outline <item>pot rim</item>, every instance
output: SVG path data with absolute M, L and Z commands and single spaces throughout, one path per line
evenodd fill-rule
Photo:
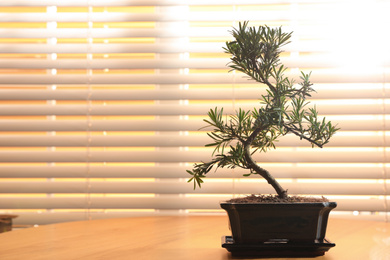
M 247 203 L 241 203 L 225 201 L 220 201 L 220 204 L 223 205 L 246 205 L 250 206 L 259 205 L 272 205 L 291 206 L 295 205 L 300 206 L 320 206 L 335 207 L 337 206 L 337 202 L 332 201 L 326 202 L 259 202 L 253 203 L 255 202 Z

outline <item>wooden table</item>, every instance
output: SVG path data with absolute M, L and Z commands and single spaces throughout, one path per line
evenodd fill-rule
M 184 260 L 188 259 L 207 260 L 233 259 L 227 249 L 221 248 L 221 237 L 229 234 L 227 216 L 173 216 L 171 217 L 151 217 L 96 220 L 64 223 L 41 226 L 36 228 L 29 228 L 0 234 L 0 260 L 25 260 L 45 259 L 56 260 L 67 259 L 87 260 L 91 259 L 114 260 L 122 259 L 131 260 L 167 259 L 172 260 Z M 327 236 L 332 242 L 336 243 L 336 247 L 332 248 L 323 256 L 314 259 L 320 260 L 364 260 L 368 259 L 383 260 L 390 260 L 390 223 L 364 221 L 330 218 L 328 228 Z

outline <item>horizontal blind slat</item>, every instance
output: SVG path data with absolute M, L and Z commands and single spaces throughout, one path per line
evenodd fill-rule
M 204 37 L 221 38 L 221 41 L 231 38 L 230 32 L 230 27 L 215 27 L 209 26 L 207 27 L 191 27 L 186 30 L 180 30 L 160 28 L 75 28 L 58 28 L 54 29 L 42 28 L 22 28 L 17 30 L 11 29 L 0 29 L 0 38 L 19 38 L 24 39 L 35 38 L 87 38 L 87 36 L 94 38 L 134 38 L 138 37 L 169 38 L 200 37 Z M 302 38 L 315 37 L 317 40 L 329 38 L 335 32 L 325 27 L 318 27 L 302 27 L 296 31 L 294 35 Z M 229 21 L 233 13 L 223 13 L 222 15 L 218 13 L 200 13 L 196 15 L 187 14 L 185 11 L 180 18 L 180 15 L 176 17 L 180 20 L 192 20 L 196 21 L 201 19 L 205 21 Z M 245 19 L 236 18 L 239 20 L 256 20 L 260 16 L 264 23 L 276 20 L 281 20 L 273 13 L 268 11 L 262 12 L 245 12 L 239 15 Z M 101 16 L 97 15 L 95 19 L 93 14 L 89 19 L 88 13 L 81 15 L 84 21 L 101 22 L 109 23 L 111 19 L 109 17 L 106 21 L 102 15 L 102 19 L 97 19 Z M 122 17 L 123 22 L 133 21 L 136 16 L 132 14 L 119 14 L 110 14 L 117 19 Z M 56 13 L 48 22 L 58 21 L 57 17 L 62 17 L 67 16 L 72 17 L 73 14 L 66 14 Z M 286 25 L 283 29 L 285 31 L 292 31 L 295 29 Z M 0 21 L 9 22 L 14 21 L 8 21 L 0 14 Z M 292 12 L 288 11 L 285 16 L 290 16 Z M 139 17 L 147 18 L 147 15 L 139 15 Z M 40 17 L 44 17 L 45 15 L 35 14 Z M 141 21 L 150 21 L 150 19 L 144 19 Z M 78 22 L 76 19 L 71 22 Z M 250 19 L 251 16 L 256 19 Z M 303 12 L 302 16 L 306 15 Z
M 84 178 L 87 176 L 91 178 L 182 178 L 188 167 L 175 163 L 161 163 L 155 166 L 111 166 L 107 164 L 100 166 L 90 165 L 88 169 L 85 165 L 77 166 L 60 166 L 56 165 L 42 166 L 31 165 L 22 167 L 19 163 L 13 166 L 0 166 L 0 177 L 5 178 Z M 278 178 L 298 178 L 347 179 L 352 177 L 356 179 L 378 179 L 382 178 L 384 170 L 389 170 L 390 165 L 386 165 L 373 163 L 333 163 L 329 164 L 325 163 L 282 163 L 274 164 L 261 162 L 261 165 Z M 242 176 L 248 172 L 243 169 L 232 169 L 223 168 L 209 175 L 212 178 L 245 178 Z M 248 178 L 258 178 L 260 177 L 254 176 Z
M 131 62 L 125 59 L 117 59 L 113 58 L 86 60 L 88 59 L 58 59 L 54 60 L 46 59 L 0 59 L 0 68 L 29 69 L 84 69 L 87 67 L 93 69 L 180 69 L 184 68 L 193 69 L 221 69 L 226 70 L 226 65 L 231 60 L 227 58 L 191 58 L 179 59 L 159 58 L 147 60 L 143 59 L 131 59 Z M 287 67 L 298 68 L 336 68 L 342 65 L 334 62 L 336 58 L 329 54 L 327 55 L 322 55 L 318 54 L 307 57 L 293 58 L 295 57 L 281 57 L 281 62 Z M 386 60 L 383 65 L 388 66 L 390 65 L 390 61 Z
M 112 115 L 135 116 L 145 116 L 149 115 L 160 116 L 198 115 L 205 115 L 213 105 L 212 103 L 203 105 L 172 105 L 164 104 L 154 105 L 150 104 L 140 105 L 96 105 L 88 106 L 87 104 L 83 105 L 0 105 L 0 115 L 18 116 L 23 115 L 27 115 L 31 116 L 38 115 L 99 115 L 114 116 Z M 340 115 L 350 114 L 348 115 L 380 114 L 385 110 L 390 110 L 390 103 L 386 104 L 382 102 L 367 102 L 361 101 L 360 104 L 351 104 L 345 103 L 342 99 L 339 103 L 333 102 L 329 104 L 322 102 L 312 102 L 311 107 L 315 107 L 325 115 Z M 224 112 L 228 114 L 235 114 L 235 108 L 232 104 L 226 103 L 220 103 L 217 107 L 224 107 Z M 253 109 L 253 105 L 246 104 L 242 105 L 238 101 L 235 105 L 246 111 Z
M 161 43 L 157 44 L 153 43 L 143 44 L 135 44 L 131 43 L 123 44 L 116 43 L 104 44 L 96 43 L 91 46 L 87 44 L 77 44 L 79 43 L 69 44 L 64 43 L 58 44 L 28 44 L 28 49 L 26 44 L 21 44 L 15 43 L 11 45 L 2 43 L 0 46 L 0 53 L 35 53 L 40 54 L 45 53 L 49 54 L 54 53 L 121 53 L 187 53 L 222 53 L 223 51 L 224 42 L 192 43 L 182 43 Z M 284 52 L 332 52 L 334 43 L 330 42 L 319 41 L 317 42 L 304 42 L 297 44 L 292 44 L 284 48 Z
M 231 12 L 206 12 L 184 13 L 175 13 L 174 17 L 171 13 L 147 13 L 143 14 L 131 13 L 121 13 L 117 12 L 113 13 L 93 13 L 89 15 L 86 13 L 58 13 L 54 14 L 46 13 L 18 13 L 9 15 L 5 13 L 0 15 L 0 22 L 49 22 L 53 21 L 60 22 L 86 22 L 90 21 L 95 22 L 147 22 L 164 22 L 199 21 L 230 21 L 233 14 L 237 20 L 259 20 L 259 18 L 264 21 L 272 21 L 292 18 L 291 12 L 287 11 L 283 12 L 271 11 L 258 11 L 256 12 L 246 11 L 238 14 Z M 307 14 L 302 13 L 301 19 L 307 19 Z M 319 16 L 321 13 L 317 13 Z M 310 14 L 311 16 L 316 14 Z
M 233 99 L 240 100 L 248 99 L 251 100 L 258 95 L 266 94 L 264 86 L 260 85 L 261 86 L 233 88 L 226 87 L 222 92 L 220 88 L 207 87 L 207 96 L 204 89 L 154 89 L 144 90 L 140 89 L 128 90 L 125 85 L 122 89 L 113 91 L 106 89 L 97 90 L 95 89 L 91 91 L 74 89 L 69 90 L 51 89 L 23 89 L 23 91 L 8 89 L 0 89 L 0 100 L 85 100 L 88 98 L 91 100 L 103 100 L 107 101 L 112 100 L 229 100 Z M 382 99 L 390 96 L 390 88 L 386 93 L 384 89 L 371 84 L 363 88 L 356 87 L 352 89 L 349 84 L 345 85 L 340 85 L 335 89 L 326 84 L 315 84 L 317 92 L 312 94 L 313 100 L 322 99 Z M 32 88 L 33 85 L 20 85 L 24 88 Z
M 12 120 L 3 120 L 0 125 L 0 131 L 20 131 L 24 132 L 45 131 L 84 131 L 88 130 L 93 131 L 196 131 L 205 126 L 202 120 L 191 120 L 163 119 L 148 120 L 110 120 L 110 124 L 108 124 L 103 120 L 91 120 L 89 124 L 82 120 Z M 328 116 L 327 119 L 332 121 L 336 126 L 336 124 L 345 131 L 377 131 L 382 128 L 384 120 L 388 120 L 388 117 L 380 115 L 362 115 L 354 116 L 350 115 L 339 118 L 336 116 Z
M 189 209 L 219 209 L 219 202 L 228 199 L 228 196 L 217 196 L 206 199 L 193 197 L 189 198 L 170 195 L 153 198 L 126 198 L 126 197 L 119 199 L 118 197 L 108 198 L 91 198 L 90 209 L 124 209 L 128 208 L 141 209 Z M 17 209 L 15 208 L 36 209 L 48 208 L 57 209 L 80 209 L 84 208 L 84 198 L 13 198 L 6 201 L 0 201 L 0 207 L 2 208 Z M 354 210 L 363 211 L 367 211 L 386 210 L 382 199 L 365 199 L 361 200 L 347 199 L 337 199 L 338 203 L 336 210 L 341 210 L 350 211 Z
M 186 162 L 197 161 L 205 161 L 210 159 L 211 151 L 207 152 L 203 151 L 182 151 L 179 149 L 167 149 L 156 151 L 90 151 L 88 155 L 85 151 L 72 151 L 74 152 L 62 151 L 0 151 L 0 162 L 83 162 L 87 161 L 92 162 L 163 162 L 169 163 L 180 162 Z M 298 149 L 278 148 L 280 149 L 261 155 L 255 155 L 254 159 L 263 162 L 271 162 L 276 163 L 281 161 L 294 163 L 299 162 L 329 162 L 349 163 L 354 162 L 359 163 L 363 162 L 368 163 L 383 163 L 384 152 L 387 156 L 390 151 L 384 148 L 364 148 L 356 149 L 352 148 L 345 150 L 336 148 L 320 149 L 302 148 Z
M 207 143 L 213 141 L 205 134 L 197 136 L 187 135 L 181 135 L 179 133 L 152 135 L 123 135 L 117 136 L 113 135 L 91 136 L 87 139 L 84 133 L 80 133 L 69 136 L 48 136 L 42 135 L 38 136 L 32 135 L 28 136 L 12 135 L 0 136 L 0 147 L 44 147 L 48 146 L 63 147 L 76 147 L 80 146 L 101 147 L 168 147 L 195 146 L 202 147 Z M 350 133 L 344 133 L 340 133 L 334 136 L 327 147 L 383 147 L 390 146 L 390 142 L 385 134 L 379 134 L 374 132 Z M 311 146 L 310 143 L 301 141 L 299 138 L 292 134 L 290 134 L 281 138 L 277 144 L 277 147 L 296 147 L 300 146 L 307 147 Z
M 1 84 L 35 84 L 39 85 L 62 84 L 145 84 L 231 84 L 248 83 L 248 78 L 236 77 L 231 74 L 227 75 L 222 73 L 211 73 L 207 74 L 172 75 L 166 74 L 162 75 L 156 74 L 133 75 L 129 74 L 109 75 L 94 75 L 92 78 L 87 75 L 25 75 L 21 74 L 17 76 L 15 75 L 0 75 L 0 80 Z M 352 73 L 345 73 L 338 71 L 315 71 L 311 77 L 311 81 L 318 83 L 379 83 L 383 82 L 385 78 L 389 78 L 390 74 L 380 71 L 372 71 L 363 73 L 359 75 Z M 289 76 L 299 78 L 295 73 Z
M 20 105 L 16 106 L 0 105 L 0 115 L 9 115 L 13 116 L 22 115 L 85 115 L 90 110 L 90 115 L 159 115 L 163 116 L 186 115 L 204 115 L 209 109 L 210 105 L 194 105 L 190 106 L 186 105 L 114 105 L 110 106 L 104 105 L 87 107 L 87 105 Z M 355 114 L 359 115 L 368 114 L 380 114 L 383 110 L 383 108 L 377 106 L 377 104 L 363 104 L 359 105 L 349 104 L 338 105 L 338 107 L 334 109 L 334 104 L 322 104 L 315 106 L 327 115 L 332 114 L 334 115 L 347 113 L 351 115 Z M 226 105 L 224 106 L 224 111 L 229 114 L 234 114 L 234 109 Z M 241 105 L 240 107 L 245 110 L 249 110 L 253 107 L 249 105 Z M 388 109 L 390 105 L 386 104 L 384 109 Z
M 202 189 L 193 190 L 193 185 L 186 183 L 186 181 L 171 181 L 167 180 L 154 182 L 104 181 L 96 181 L 90 180 L 88 188 L 83 181 L 77 182 L 37 182 L 23 182 L 7 181 L 0 183 L 0 193 L 15 194 L 16 190 L 21 189 L 25 193 L 75 194 L 86 193 L 98 194 L 102 193 L 107 194 L 183 194 L 229 194 L 232 189 L 239 194 L 255 194 L 260 192 L 263 194 L 269 194 L 273 193 L 273 189 L 270 185 L 263 181 L 250 183 L 245 181 L 243 182 L 238 181 L 224 182 L 214 182 L 203 185 Z M 390 183 L 385 184 L 378 182 L 371 182 L 365 179 L 365 183 L 348 183 L 348 189 L 345 188 L 346 183 L 328 182 L 325 180 L 320 183 L 301 182 L 295 183 L 284 183 L 284 186 L 288 189 L 290 194 L 311 195 L 311 194 L 334 195 L 368 195 L 375 196 L 386 195 L 385 190 L 390 188 Z
M 193 37 L 230 37 L 226 27 L 226 29 L 190 29 L 185 32 L 167 29 L 112 29 L 114 28 L 106 29 L 82 29 L 84 28 L 78 29 L 72 28 L 70 29 L 57 29 L 53 30 L 47 29 L 22 29 L 17 31 L 10 29 L 0 29 L 0 31 L 2 38 L 20 38 L 24 39 L 33 38 L 55 38 L 61 39 L 62 38 L 85 38 L 89 36 L 93 38 L 120 38 L 147 37 L 170 38 Z
M 94 6 L 206 6 L 210 5 L 215 6 L 235 5 L 239 4 L 244 5 L 250 5 L 271 4 L 275 4 L 275 1 L 269 0 L 241 0 L 238 4 L 236 0 L 215 1 L 205 0 L 189 0 L 185 1 L 179 0 L 115 0 L 82 0 L 84 1 L 76 0 L 69 0 L 65 1 L 59 0 L 42 0 L 38 2 L 36 1 L 31 2 L 30 0 L 13 0 L 11 3 L 7 2 L 1 2 L 0 6 L 68 6 L 72 7 L 77 6 L 88 6 L 88 2 L 89 3 Z M 339 1 L 333 0 L 323 0 L 319 1 L 316 1 L 316 3 L 334 3 Z M 281 0 L 276 3 L 283 4 L 289 4 L 292 2 L 285 0 Z M 307 3 L 307 0 L 298 0 L 294 3 Z

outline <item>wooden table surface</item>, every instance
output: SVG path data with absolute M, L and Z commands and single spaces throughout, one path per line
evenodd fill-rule
M 92 259 L 116 260 L 125 259 L 144 260 L 155 259 L 184 260 L 188 259 L 209 260 L 233 259 L 229 252 L 221 246 L 221 237 L 230 233 L 226 216 L 174 216 L 170 217 L 153 217 L 110 219 L 73 222 L 47 225 L 8 232 L 0 234 L 0 260 L 29 260 L 42 259 L 59 260 L 64 259 L 68 260 L 75 259 L 87 260 Z M 390 260 L 390 223 L 331 218 L 328 225 L 327 238 L 337 245 L 327 252 L 324 256 L 316 257 L 317 260 L 363 260 L 369 259 L 380 260 Z M 277 259 L 288 259 L 286 258 L 273 258 Z

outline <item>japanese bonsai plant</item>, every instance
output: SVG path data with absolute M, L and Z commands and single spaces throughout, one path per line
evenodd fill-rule
M 210 161 L 194 164 L 193 170 L 186 170 L 191 176 L 189 182 L 194 182 L 194 189 L 202 184 L 205 176 L 214 168 L 242 168 L 248 171 L 244 176 L 259 175 L 265 179 L 274 189 L 276 194 L 272 196 L 254 195 L 245 198 L 243 203 L 233 200 L 221 203 L 221 207 L 228 212 L 232 233 L 232 248 L 226 248 L 233 253 L 239 244 L 238 251 L 242 253 L 243 245 L 251 245 L 251 252 L 264 253 L 264 245 L 269 253 L 270 247 L 283 245 L 291 253 L 291 245 L 300 244 L 299 255 L 318 255 L 323 254 L 329 244 L 324 239 L 328 215 L 331 209 L 335 208 L 337 203 L 324 200 L 311 202 L 302 201 L 294 196 L 289 196 L 287 192 L 270 173 L 253 159 L 253 154 L 258 152 L 263 153 L 272 149 L 276 149 L 275 143 L 279 138 L 288 134 L 292 134 L 308 142 L 314 147 L 324 147 L 339 128 L 324 119 L 320 119 L 315 107 L 309 107 L 310 102 L 306 101 L 314 90 L 310 81 L 310 73 L 301 72 L 300 82 L 296 83 L 285 75 L 287 68 L 280 61 L 281 48 L 290 42 L 292 33 L 283 33 L 281 28 L 271 28 L 267 26 L 248 27 L 248 22 L 244 22 L 232 30 L 233 41 L 226 42 L 225 52 L 231 55 L 231 60 L 228 66 L 232 69 L 243 73 L 249 78 L 266 87 L 266 93 L 260 96 L 260 106 L 247 112 L 241 108 L 233 115 L 224 116 L 222 108 L 209 109 L 206 125 L 214 129 L 207 134 L 213 141 L 205 146 L 215 148 Z M 254 203 L 253 200 L 271 200 L 271 202 Z M 253 245 L 260 246 L 262 250 L 253 250 Z M 246 228 L 244 224 L 252 224 Z M 276 250 L 280 253 L 284 250 Z

